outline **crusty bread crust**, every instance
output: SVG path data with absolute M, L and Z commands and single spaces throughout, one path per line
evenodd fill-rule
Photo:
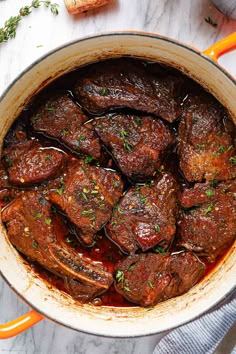
M 64 0 L 64 2 L 69 13 L 71 14 L 75 14 L 90 10 L 107 4 L 111 2 L 113 0 Z

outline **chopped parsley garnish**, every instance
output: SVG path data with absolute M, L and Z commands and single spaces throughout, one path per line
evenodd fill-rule
M 154 227 L 155 232 L 160 232 L 160 226 L 157 224 L 155 224 Z
M 88 164 L 94 160 L 94 157 L 90 156 L 88 156 L 84 159 L 85 163 L 87 163 Z
M 210 183 L 210 186 L 214 188 L 216 188 L 217 184 L 218 184 L 218 180 L 217 179 L 213 179 Z
M 124 272 L 121 270 L 117 270 L 116 274 L 115 275 L 116 281 L 119 283 L 124 281 Z
M 199 152 L 203 152 L 203 149 L 204 145 L 202 145 L 198 144 L 197 147 L 197 148 Z
M 38 247 L 38 242 L 35 240 L 33 240 L 32 244 L 33 248 L 37 249 Z
M 210 203 L 206 209 L 205 208 L 204 215 L 205 215 L 211 212 L 213 208 L 213 203 Z
M 34 219 L 40 219 L 43 215 L 43 213 L 38 213 L 34 215 Z
M 158 245 L 152 248 L 152 250 L 156 253 L 157 253 L 165 255 L 166 253 L 166 251 L 160 246 Z
M 84 137 L 86 136 L 82 135 L 76 139 L 78 142 L 82 141 L 86 138 Z
M 221 153 L 223 153 L 225 149 L 225 147 L 223 146 L 219 146 L 218 151 Z
M 46 218 L 45 220 L 45 224 L 49 226 L 51 223 L 52 222 L 51 218 Z
M 81 197 L 82 195 L 83 199 L 88 200 L 88 199 L 85 193 L 83 192 L 81 192 Z
M 7 161 L 8 167 L 12 167 L 13 165 L 13 161 L 8 157 L 7 156 Z
M 231 165 L 234 166 L 236 165 L 236 156 L 233 156 L 232 158 L 231 156 L 229 160 Z
M 83 210 L 81 213 L 81 215 L 86 216 L 92 215 L 90 214 L 94 211 L 90 210 Z
M 148 284 L 150 288 L 153 288 L 154 286 L 153 282 L 149 280 L 148 279 Z
M 49 112 L 53 112 L 54 110 L 54 108 L 52 107 L 46 107 L 46 110 Z
M 209 196 L 209 198 L 212 197 L 213 193 L 214 192 L 210 189 L 207 189 L 209 190 L 205 190 L 207 191 L 205 192 L 208 198 Z
M 102 87 L 104 88 L 101 88 L 100 93 L 101 96 L 107 96 L 109 93 L 109 91 L 106 87 Z
M 229 151 L 233 149 L 233 145 L 230 145 L 227 149 L 227 151 Z
M 135 121 L 138 126 L 141 126 L 142 122 L 142 119 L 139 117 L 135 118 Z
M 122 287 L 125 289 L 123 290 L 127 290 L 125 291 L 130 292 L 130 288 L 127 286 Z
M 133 263 L 133 265 L 132 263 L 128 269 L 128 271 L 131 271 L 135 268 L 136 264 L 137 263 Z
M 66 129 L 62 129 L 61 132 L 62 135 L 65 136 L 68 134 L 68 130 Z
M 147 200 L 148 199 L 144 196 L 140 194 L 140 199 L 143 204 L 145 204 Z
M 124 150 L 128 152 L 131 152 L 133 148 L 133 145 L 125 140 L 123 142 Z
M 123 139 L 127 137 L 128 137 L 128 133 L 122 128 L 120 132 L 120 137 Z

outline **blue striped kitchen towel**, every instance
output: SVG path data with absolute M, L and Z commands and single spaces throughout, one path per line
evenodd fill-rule
M 192 322 L 176 329 L 170 332 L 165 336 L 161 340 L 157 345 L 153 353 L 154 354 L 212 354 L 219 343 L 236 320 L 236 293 L 234 296 L 223 305 L 212 312 L 207 314 Z M 228 353 L 236 354 L 236 333 L 231 345 L 232 351 L 225 352 L 221 354 L 230 354 Z

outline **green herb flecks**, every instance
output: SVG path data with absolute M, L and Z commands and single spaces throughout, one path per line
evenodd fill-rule
M 125 151 L 129 152 L 133 149 L 133 145 L 132 144 L 128 142 L 126 138 L 129 136 L 128 132 L 123 129 L 125 128 L 122 128 L 120 132 L 120 136 L 122 139 L 123 146 Z
M 100 91 L 100 95 L 103 96 L 107 96 L 109 94 L 109 90 L 105 87 L 102 87 Z
M 5 21 L 4 25 L 0 30 L 0 43 L 6 42 L 10 39 L 14 38 L 16 36 L 16 32 L 18 25 L 22 19 L 23 17 L 27 16 L 31 13 L 33 8 L 38 8 L 42 5 L 50 9 L 50 10 L 54 15 L 58 15 L 58 11 L 59 5 L 48 0 L 44 1 L 38 0 L 33 0 L 30 5 L 20 8 L 18 15 L 14 16 L 12 16 L 6 21 Z
M 116 274 L 115 275 L 116 281 L 119 283 L 124 281 L 124 272 L 121 270 L 117 270 Z
M 38 248 L 38 242 L 35 240 L 33 240 L 32 245 L 33 248 L 36 249 Z
M 231 165 L 234 166 L 236 165 L 236 156 L 233 156 L 232 158 L 231 156 L 229 160 Z
M 138 126 L 141 126 L 142 124 L 142 119 L 140 117 L 136 117 L 138 118 L 135 118 L 135 121 Z
M 162 247 L 158 245 L 152 248 L 152 250 L 156 253 L 162 254 L 165 255 L 166 253 L 166 251 L 162 248 L 164 247 Z
M 154 229 L 156 233 L 160 232 L 160 226 L 157 224 L 155 224 L 154 227 Z
M 45 221 L 45 224 L 49 226 L 49 224 L 50 226 L 52 221 L 51 218 L 47 218 L 43 221 Z
M 79 143 L 80 142 L 84 140 L 86 138 L 84 137 L 86 136 L 82 135 L 76 139 Z
M 42 218 L 43 214 L 44 213 L 39 213 L 41 212 L 38 213 L 34 215 L 34 219 L 38 219 Z
M 213 191 L 211 189 L 207 189 L 209 190 L 205 190 L 207 191 L 205 192 L 207 197 L 211 198 L 213 195 Z
M 216 188 L 217 184 L 218 184 L 218 180 L 217 179 L 213 179 L 210 183 L 210 186 L 214 188 Z
M 201 154 L 203 151 L 204 145 L 202 145 L 198 144 L 197 147 L 198 150 Z
M 54 108 L 52 107 L 46 107 L 46 111 L 51 112 L 55 111 L 54 110 Z
M 137 263 L 134 263 L 130 265 L 128 269 L 128 271 L 131 271 L 135 268 L 136 264 Z
M 221 145 L 222 146 L 219 146 L 218 150 L 221 154 L 222 153 L 225 151 L 225 147 Z
M 62 195 L 64 191 L 65 187 L 65 183 L 63 182 L 61 182 L 61 187 L 55 191 L 60 195 Z
M 91 163 L 94 159 L 94 157 L 88 155 L 84 160 L 86 164 L 87 164 Z
M 148 279 L 148 284 L 150 288 L 153 288 L 154 286 L 153 282 L 149 280 Z
M 206 215 L 212 211 L 213 207 L 213 203 L 210 203 L 206 209 L 204 211 L 204 215 Z
M 125 286 L 123 287 L 125 291 L 130 292 L 131 292 L 130 288 L 127 286 Z
M 86 217 L 91 215 L 93 212 L 92 210 L 83 210 L 81 213 L 81 215 L 86 216 Z
M 123 141 L 124 150 L 128 152 L 131 152 L 133 148 L 133 145 L 126 140 Z

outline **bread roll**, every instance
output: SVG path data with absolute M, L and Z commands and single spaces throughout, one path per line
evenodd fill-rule
M 64 2 L 69 13 L 71 14 L 75 14 L 90 10 L 107 4 L 111 2 L 113 0 L 64 0 Z

